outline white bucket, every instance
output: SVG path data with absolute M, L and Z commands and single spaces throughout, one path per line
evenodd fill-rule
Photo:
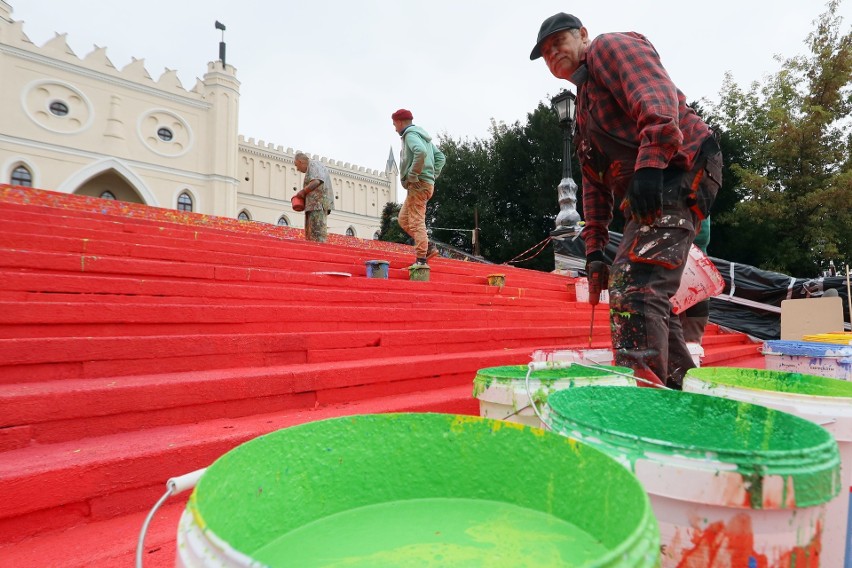
M 661 564 L 663 568 L 714 567 L 728 568 L 818 566 L 821 531 L 825 524 L 825 505 L 838 493 L 840 460 L 836 443 L 827 432 L 801 418 L 761 406 L 691 393 L 654 389 L 592 386 L 555 392 L 548 400 L 543 417 L 554 431 L 606 452 L 634 472 L 649 495 L 661 532 Z
M 612 349 L 543 349 L 532 352 L 531 360 L 535 362 L 579 362 L 587 364 L 606 365 L 614 365 L 614 355 Z
M 689 370 L 684 379 L 683 391 L 703 393 L 761 405 L 790 413 L 820 425 L 831 433 L 837 441 L 841 457 L 841 493 L 828 504 L 826 511 L 826 526 L 823 541 L 823 566 L 852 568 L 852 520 L 849 516 L 852 493 L 852 384 L 832 378 L 775 371 L 729 368 L 706 368 L 701 370 Z
M 693 361 L 697 367 L 701 367 L 701 359 L 704 355 L 704 348 L 698 343 L 690 342 L 686 344 Z
M 526 379 L 529 368 L 525 365 L 494 367 L 479 370 L 474 380 L 474 389 L 473 396 L 480 401 L 480 417 L 509 421 L 539 428 L 544 427 L 531 403 L 530 393 L 538 408 L 543 408 L 549 395 L 562 389 L 595 385 L 624 386 L 635 386 L 635 381 L 625 376 L 633 374 L 633 370 L 625 367 L 603 366 L 594 369 L 586 367 L 574 366 L 531 371 L 528 386 Z M 595 365 L 597 363 L 586 360 L 585 363 Z
M 765 358 L 765 365 L 768 370 L 791 372 L 834 378 L 848 381 L 852 381 L 852 346 L 847 346 L 825 343 L 785 340 L 771 340 L 764 342 L 762 353 Z
M 575 280 L 575 284 L 576 301 L 580 303 L 588 303 L 589 299 L 589 288 L 588 279 L 585 277 L 581 277 Z M 600 296 L 600 303 L 609 304 L 609 295 L 608 290 L 602 290 Z
M 675 314 L 679 314 L 697 303 L 717 295 L 723 291 L 725 285 L 724 280 L 713 263 L 698 247 L 693 244 L 690 249 L 679 288 L 675 294 L 670 300 Z

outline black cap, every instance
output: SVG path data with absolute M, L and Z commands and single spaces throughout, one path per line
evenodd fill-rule
M 562 13 L 558 13 L 544 20 L 541 26 L 538 34 L 537 41 L 530 55 L 530 59 L 534 60 L 541 57 L 541 45 L 546 38 L 554 33 L 565 30 L 572 29 L 579 29 L 583 26 L 580 20 L 571 14 Z

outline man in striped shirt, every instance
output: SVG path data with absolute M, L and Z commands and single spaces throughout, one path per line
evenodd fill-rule
M 581 164 L 583 209 L 585 218 L 586 269 L 591 291 L 609 288 L 611 325 L 616 364 L 633 368 L 636 375 L 654 384 L 680 388 L 685 371 L 694 366 L 683 337 L 679 318 L 672 313 L 669 299 L 677 291 L 699 220 L 707 217 L 721 183 L 722 156 L 712 131 L 686 103 L 686 99 L 667 74 L 653 45 L 643 35 L 633 32 L 603 34 L 592 40 L 579 18 L 562 12 L 543 21 L 530 60 L 542 57 L 553 75 L 577 86 L 575 147 Z M 623 210 L 626 221 L 623 238 L 610 269 L 602 253 L 608 241 L 608 230 L 616 206 Z

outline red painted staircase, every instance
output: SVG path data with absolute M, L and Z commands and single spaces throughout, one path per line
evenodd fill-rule
M 425 411 L 478 414 L 478 404 L 471 396 L 474 373 L 482 367 L 527 363 L 534 349 L 588 348 L 589 305 L 575 303 L 572 278 L 508 267 L 435 258 L 429 283 L 409 281 L 406 267 L 414 258 L 410 247 L 331 234 L 329 244 L 305 243 L 300 230 L 11 186 L 0 187 L 0 451 L 0 566 L 129 566 L 138 534 L 146 512 L 163 493 L 166 479 L 204 467 L 236 445 L 270 431 L 308 421 L 355 413 Z M 705 364 L 763 366 L 755 344 L 739 333 L 724 333 L 712 324 L 707 331 Z M 181 495 L 159 512 L 146 542 L 146 566 L 172 566 L 177 518 L 187 495 Z M 365 260 L 388 259 L 392 266 L 387 280 L 365 278 Z M 608 322 L 599 316 L 593 338 L 596 348 L 610 345 Z M 504 288 L 486 285 L 486 275 L 498 272 L 507 275 Z M 348 272 L 352 277 L 329 275 L 323 272 Z

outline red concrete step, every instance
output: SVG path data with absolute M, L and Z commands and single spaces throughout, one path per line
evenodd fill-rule
M 478 414 L 478 402 L 471 397 L 472 383 L 451 388 L 371 399 L 357 403 L 332 405 L 314 410 L 301 410 L 289 413 L 259 414 L 241 418 L 210 420 L 197 423 L 96 437 L 5 452 L 0 463 L 0 485 L 7 489 L 0 503 L 0 535 L 4 542 L 14 542 L 62 528 L 99 521 L 148 509 L 163 492 L 164 483 L 170 477 L 205 467 L 237 445 L 263 434 L 303 422 L 344 415 L 381 412 L 443 411 L 466 414 Z
M 0 432 L 4 432 L 6 449 L 21 447 L 32 442 L 47 443 L 91 435 L 168 425 L 216 416 L 240 416 L 254 412 L 266 412 L 333 403 L 471 383 L 480 368 L 517 362 L 526 364 L 535 348 L 514 348 L 502 348 L 489 351 L 452 353 L 426 353 L 416 356 L 353 360 L 342 362 L 227 369 L 197 370 L 183 372 L 82 379 L 67 379 L 0 385 Z M 555 344 L 541 343 L 536 348 L 547 348 Z M 48 404 L 62 399 L 62 405 Z
M 730 344 L 728 343 L 716 346 L 710 345 L 704 345 L 705 354 L 702 360 L 702 366 L 714 366 L 718 365 L 729 366 L 738 366 L 734 363 L 738 360 L 754 360 L 760 352 L 762 345 L 761 343 L 753 343 L 749 341 L 738 344 Z
M 204 241 L 200 236 L 212 230 L 205 227 L 195 227 L 171 223 L 164 227 L 150 227 L 151 231 L 149 237 L 145 239 L 146 244 L 169 243 L 178 248 L 194 247 L 209 248 L 216 250 L 226 250 L 233 253 L 245 253 L 247 243 L 239 241 L 260 238 L 255 235 L 236 234 L 230 236 L 227 242 L 221 243 L 222 230 L 214 230 L 213 234 L 220 241 Z M 121 225 L 108 219 L 104 214 L 85 221 L 103 224 L 96 233 L 86 232 L 75 232 L 73 227 L 64 232 L 62 227 L 57 227 L 57 236 L 70 235 L 85 236 L 87 246 L 98 246 L 96 239 L 99 235 L 108 240 L 124 240 L 136 244 L 138 240 L 138 235 L 126 235 L 121 229 L 127 230 L 127 224 L 151 223 L 149 219 L 139 219 L 120 217 Z M 510 280 L 516 277 L 524 278 L 524 286 L 531 285 L 528 281 L 537 281 L 542 285 L 553 285 L 553 275 L 504 266 L 498 268 L 510 274 Z M 49 221 L 34 222 L 23 222 L 12 226 L 23 227 L 17 233 L 26 232 L 35 235 L 41 235 L 40 228 L 46 224 L 57 225 L 59 220 L 79 226 L 81 220 L 77 217 L 58 216 L 54 214 Z M 252 246 L 261 246 L 259 257 L 276 256 L 280 253 L 280 241 L 265 234 L 262 240 Z M 463 270 L 474 270 L 479 275 L 483 268 L 494 273 L 493 268 L 473 263 L 454 263 L 450 271 Z M 289 239 L 288 250 L 304 246 L 307 250 L 316 250 L 317 245 L 326 254 L 331 254 L 328 247 Z M 387 251 L 388 255 L 405 263 L 409 262 L 411 253 L 408 247 L 399 246 L 399 251 Z M 170 239 L 160 240 L 164 231 L 169 231 Z M 371 242 L 354 239 L 355 243 L 365 244 Z M 375 258 L 375 251 L 369 251 L 368 258 Z M 344 252 L 350 253 L 360 250 L 355 248 Z M 383 248 L 392 244 L 382 243 Z M 25 217 L 26 221 L 32 220 Z
M 93 337 L 0 339 L 0 384 L 35 382 L 52 379 L 76 379 L 247 367 L 261 367 L 384 357 L 413 356 L 424 353 L 455 353 L 469 351 L 484 351 L 501 348 L 534 347 L 543 343 L 550 344 L 570 343 L 587 334 L 587 327 L 576 326 L 505 326 L 474 329 L 442 330 L 438 333 L 431 330 L 396 330 L 381 332 L 319 332 L 288 334 L 261 333 L 257 334 L 218 334 L 178 336 Z
M 277 333 L 360 330 L 483 328 L 497 325 L 556 326 L 565 323 L 561 310 L 550 307 L 528 307 L 520 310 L 513 306 L 460 306 L 420 304 L 410 305 L 326 305 L 298 300 L 299 311 L 294 313 L 293 304 L 272 304 L 214 305 L 121 303 L 105 304 L 101 301 L 53 302 L 28 302 L 0 301 L 0 339 L 178 335 Z M 308 320 L 299 315 L 305 313 L 313 314 Z
M 245 271 L 238 273 L 222 269 L 216 269 L 217 279 L 211 280 L 184 279 L 156 276 L 125 276 L 106 274 L 79 273 L 75 274 L 48 272 L 44 269 L 0 269 L 0 281 L 4 282 L 0 296 L 5 301 L 54 301 L 58 302 L 93 301 L 113 303 L 131 302 L 168 303 L 183 300 L 205 305 L 217 301 L 264 303 L 276 302 L 292 306 L 294 293 L 305 302 L 318 299 L 332 305 L 347 303 L 372 306 L 377 304 L 426 305 L 450 303 L 454 305 L 487 305 L 564 307 L 571 298 L 566 293 L 555 299 L 538 298 L 520 288 L 459 284 L 443 284 L 360 278 L 345 278 L 289 272 Z
M 251 266 L 232 267 L 201 262 L 186 262 L 132 258 L 120 256 L 96 256 L 85 254 L 48 252 L 0 248 L 0 268 L 7 272 L 14 270 L 41 271 L 63 274 L 117 275 L 127 277 L 149 277 L 211 281 L 254 282 L 273 282 L 279 279 L 288 281 L 287 273 L 296 270 L 304 276 L 309 275 L 318 282 L 325 280 L 340 286 L 345 281 L 347 286 L 358 286 L 357 282 L 371 280 L 382 283 L 386 286 L 401 285 L 409 287 L 414 285 L 425 291 L 445 289 L 448 284 L 471 287 L 466 291 L 472 292 L 490 289 L 486 294 L 511 293 L 519 296 L 561 300 L 568 299 L 567 283 L 564 289 L 531 289 L 506 286 L 502 289 L 485 285 L 485 278 L 454 275 L 437 269 L 431 278 L 432 282 L 407 282 L 407 277 L 393 280 L 406 280 L 405 284 L 387 280 L 316 275 L 311 273 L 333 271 L 359 275 L 350 265 L 302 262 L 297 266 L 286 266 L 287 260 L 282 260 L 282 267 L 278 272 L 268 268 L 255 268 Z M 568 281 L 565 277 L 554 275 L 553 277 Z M 458 261 L 443 261 L 447 263 L 461 263 Z M 382 284 L 370 283 L 370 287 Z
M 134 565 L 136 548 L 140 531 L 148 511 L 140 511 L 113 518 L 82 524 L 30 538 L 22 542 L 0 545 L 0 557 L 9 566 L 21 567 L 88 568 L 92 566 L 111 567 L 130 567 Z M 177 526 L 189 495 L 188 491 L 170 498 L 157 512 L 150 526 L 145 541 L 144 558 L 144 568 L 173 568 L 175 564 Z

